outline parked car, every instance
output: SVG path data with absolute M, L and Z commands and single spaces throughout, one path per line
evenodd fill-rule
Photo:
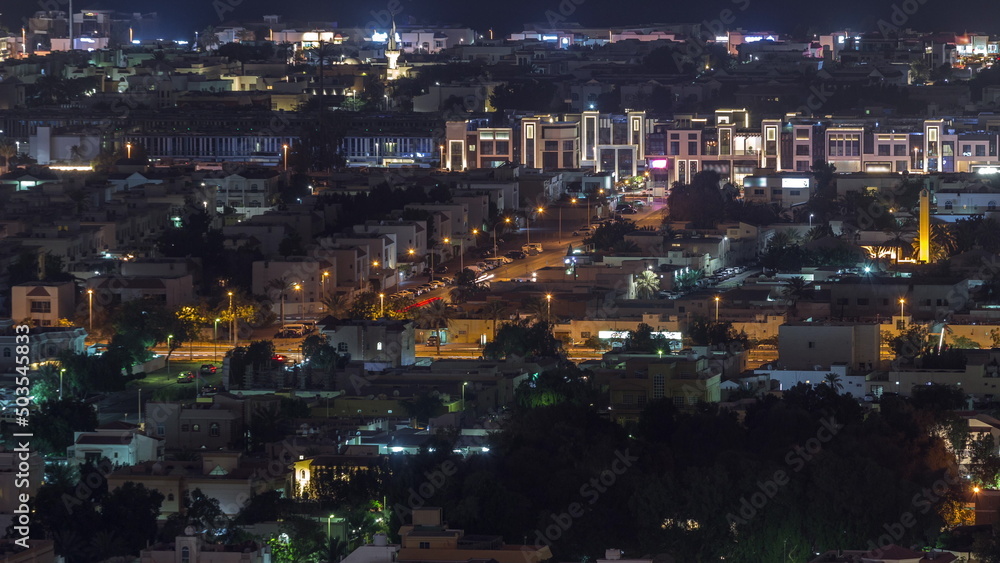
M 444 282 L 440 280 L 436 280 L 434 281 L 429 283 L 428 285 L 430 285 L 433 289 L 437 289 L 445 286 Z
M 577 230 L 573 232 L 573 236 L 591 236 L 593 233 L 592 229 L 588 226 Z
M 195 374 L 191 371 L 183 372 L 177 376 L 177 383 L 187 383 L 194 382 L 196 378 Z
M 427 339 L 427 346 L 437 346 L 439 343 L 439 337 L 436 335 L 430 335 Z
M 200 373 L 206 375 L 211 374 L 215 374 L 217 371 L 217 367 L 212 364 L 203 364 L 200 368 Z
M 543 250 L 541 243 L 530 243 L 522 245 L 522 252 L 527 254 L 531 254 L 533 253 L 537 254 L 542 252 Z
M 517 260 L 526 258 L 526 254 L 522 251 L 515 250 L 508 252 L 504 255 L 513 260 Z
M 441 274 L 448 273 L 449 269 L 448 267 L 443 265 L 440 265 L 435 268 L 435 273 L 439 273 Z
M 216 393 L 221 391 L 221 387 L 217 385 L 204 385 L 201 391 L 203 394 L 212 393 Z

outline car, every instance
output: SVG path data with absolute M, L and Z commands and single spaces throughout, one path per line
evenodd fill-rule
M 221 387 L 217 385 L 205 385 L 201 390 L 203 394 L 212 393 L 216 393 L 221 391 Z
M 579 229 L 573 232 L 573 236 L 591 236 L 593 233 L 592 229 L 588 227 L 580 229 Z
M 435 281 L 429 283 L 429 284 L 432 288 L 437 289 L 445 286 L 446 285 L 443 281 L 439 280 L 435 280 Z
M 217 367 L 212 364 L 203 364 L 200 368 L 200 372 L 207 375 L 210 374 L 215 374 L 217 371 Z
M 415 293 L 411 290 L 403 290 L 396 293 L 396 296 L 404 298 L 408 297 L 412 297 Z
M 434 271 L 435 273 L 444 274 L 449 272 L 449 268 L 448 267 L 443 265 L 440 265 L 436 267 Z
M 430 335 L 427 339 L 427 346 L 437 346 L 439 343 L 439 337 L 436 335 Z
M 177 383 L 187 383 L 194 382 L 196 378 L 195 374 L 191 371 L 183 372 L 177 376 Z
M 507 252 L 504 256 L 513 260 L 518 260 L 523 259 L 527 256 L 523 251 L 513 250 L 514 251 Z

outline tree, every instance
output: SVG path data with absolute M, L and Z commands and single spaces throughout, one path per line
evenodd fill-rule
M 500 300 L 492 300 L 487 302 L 486 306 L 482 309 L 482 314 L 493 322 L 493 335 L 492 339 L 495 340 L 497 331 L 497 320 L 507 312 L 507 304 Z
M 833 390 L 838 392 L 842 390 L 844 386 L 841 381 L 841 377 L 835 373 L 828 373 L 824 378 L 824 383 L 833 389 Z
M 669 351 L 669 342 L 661 335 L 653 336 L 653 328 L 649 325 L 645 323 L 640 323 L 634 331 L 629 331 L 628 335 L 625 340 L 624 347 L 626 351 L 633 352 L 637 352 L 650 354 L 655 353 L 661 353 L 665 351 Z
M 158 527 L 157 521 L 164 496 L 155 490 L 147 489 L 144 485 L 127 481 L 107 494 L 101 503 L 101 516 L 103 523 L 103 530 L 117 532 L 120 543 L 119 551 L 98 551 L 101 559 L 111 556 L 136 555 L 156 539 Z
M 443 404 L 440 394 L 424 392 L 410 399 L 399 401 L 409 416 L 418 425 L 426 425 L 430 418 L 436 417 L 443 413 Z
M 636 222 L 619 217 L 604 223 L 597 227 L 591 236 L 584 238 L 583 243 L 586 245 L 592 245 L 599 250 L 611 250 L 615 245 L 624 241 L 626 235 L 637 230 Z
M 526 357 L 554 357 L 559 355 L 562 345 L 551 333 L 550 324 L 543 322 L 536 322 L 530 325 L 528 320 L 524 319 L 505 323 L 501 326 L 492 342 L 488 343 L 484 348 L 483 353 L 484 357 L 497 360 L 507 358 L 511 356 Z
M 68 398 L 61 400 L 51 400 L 42 402 L 38 411 L 30 416 L 30 426 L 34 429 L 35 443 L 40 450 L 51 455 L 64 455 L 66 450 L 73 442 L 73 433 L 79 431 L 86 432 L 93 431 L 97 425 L 97 414 L 92 405 L 86 402 Z
M 673 186 L 668 197 L 668 205 L 671 219 L 677 221 L 690 221 L 698 228 L 714 228 L 722 218 L 724 209 L 724 198 L 720 187 L 720 177 L 718 173 L 713 171 L 703 171 L 696 174 L 692 179 L 691 184 L 677 184 Z
M 8 170 L 12 169 L 12 164 L 13 158 L 17 156 L 16 144 L 8 139 L 4 139 L 0 144 L 0 158 L 3 158 L 4 165 Z
M 416 321 L 417 325 L 421 328 L 434 330 L 434 334 L 438 336 L 436 340 L 436 353 L 440 356 L 441 335 L 441 331 L 447 329 L 453 317 L 453 313 L 448 306 L 443 300 L 436 300 L 425 306 L 420 308 L 417 314 Z
M 349 300 L 344 293 L 335 292 L 323 298 L 322 303 L 327 314 L 336 318 L 342 318 L 348 314 L 349 306 Z
M 641 299 L 651 299 L 656 297 L 656 292 L 660 290 L 660 276 L 651 270 L 644 270 L 635 277 L 635 291 L 637 296 Z

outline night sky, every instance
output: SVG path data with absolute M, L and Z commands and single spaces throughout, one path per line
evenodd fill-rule
M 400 22 L 412 17 L 422 24 L 458 22 L 482 31 L 491 27 L 499 34 L 519 30 L 522 23 L 530 21 L 545 22 L 547 9 L 558 15 L 561 2 L 565 12 L 574 9 L 565 19 L 593 26 L 656 22 L 678 23 L 717 18 L 723 9 L 747 6 L 744 11 L 738 11 L 732 26 L 755 31 L 802 32 L 813 30 L 851 29 L 863 31 L 876 30 L 880 19 L 891 21 L 893 4 L 917 11 L 900 26 L 929 31 L 995 31 L 1000 18 L 1000 3 L 995 0 L 971 0 L 958 4 L 934 0 L 894 0 L 890 1 L 850 0 L 827 2 L 792 0 L 722 0 L 671 2 L 639 0 L 503 0 L 492 2 L 469 0 L 396 0 L 402 4 Z M 390 0 L 351 3 L 320 0 L 281 2 L 254 0 L 100 0 L 94 2 L 75 0 L 74 9 L 88 8 L 159 12 L 165 38 L 187 38 L 193 30 L 222 23 L 216 13 L 216 6 L 233 6 L 222 15 L 225 21 L 259 21 L 262 14 L 280 13 L 290 20 L 336 21 L 342 25 L 360 25 L 373 20 L 371 12 L 385 9 Z M 66 0 L 0 0 L 0 21 L 12 28 L 20 27 L 20 20 L 47 2 L 52 3 Z

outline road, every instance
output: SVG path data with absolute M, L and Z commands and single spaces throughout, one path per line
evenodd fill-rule
M 520 278 L 530 278 L 532 272 L 545 267 L 561 265 L 568 245 L 581 246 L 584 236 L 572 236 L 573 231 L 587 225 L 586 210 L 568 207 L 564 209 L 561 234 L 559 227 L 558 212 L 550 210 L 542 214 L 541 219 L 531 220 L 529 229 L 522 229 L 518 232 L 504 235 L 505 243 L 498 244 L 497 255 L 502 256 L 507 252 L 521 249 L 522 245 L 528 242 L 530 229 L 530 241 L 543 244 L 543 252 L 497 268 L 489 272 L 497 280 Z M 636 214 L 622 216 L 636 222 L 639 227 L 659 227 L 666 212 L 666 206 L 662 203 L 655 203 Z M 425 276 L 416 276 L 399 284 L 398 291 L 410 289 L 428 282 L 429 278 Z M 434 280 L 444 275 L 453 276 L 461 269 L 462 261 L 456 257 L 443 263 L 448 269 L 448 274 L 435 274 Z M 445 287 L 422 294 L 419 299 L 426 299 L 434 297 L 446 297 L 451 288 Z M 464 264 L 469 265 L 475 264 L 484 258 L 466 252 Z M 487 240 L 483 239 L 481 246 L 486 244 Z

